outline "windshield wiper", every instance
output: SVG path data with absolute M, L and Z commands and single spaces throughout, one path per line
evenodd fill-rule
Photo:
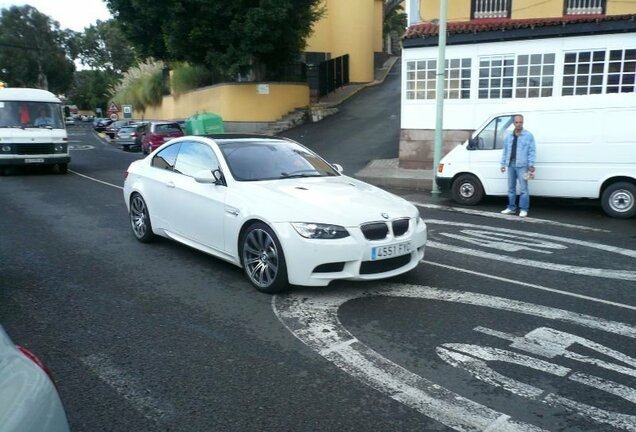
M 282 172 L 281 174 L 281 178 L 294 178 L 315 177 L 321 177 L 322 175 L 318 172 L 316 170 L 312 170 L 306 169 L 308 170 L 302 170 L 294 171 L 290 173 Z

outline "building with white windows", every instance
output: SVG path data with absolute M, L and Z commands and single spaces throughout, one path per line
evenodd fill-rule
M 524 102 L 531 98 L 544 98 L 547 104 L 558 105 L 563 98 L 576 98 L 594 94 L 611 95 L 618 93 L 632 93 L 636 106 L 636 1 L 632 2 L 632 13 L 607 14 L 612 0 L 554 0 L 562 5 L 562 16 L 514 18 L 516 7 L 525 12 L 536 3 L 547 3 L 528 0 L 459 0 L 450 12 L 445 55 L 445 87 L 443 123 L 444 153 L 463 141 L 492 114 L 511 109 L 523 113 Z M 413 17 L 436 13 L 421 7 L 425 2 L 414 0 L 409 3 L 410 25 L 403 39 L 401 110 L 400 166 L 406 168 L 432 169 L 436 113 L 436 73 L 438 53 L 438 26 L 436 21 L 414 22 Z M 462 18 L 461 3 L 470 20 L 452 20 Z M 527 124 L 530 131 L 542 126 Z

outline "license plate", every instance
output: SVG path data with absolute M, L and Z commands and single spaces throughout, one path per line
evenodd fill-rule
M 26 163 L 44 163 L 44 159 L 40 158 L 28 158 L 23 161 Z
M 379 260 L 404 255 L 410 253 L 412 248 L 410 242 L 403 242 L 405 243 L 400 243 L 382 246 L 373 247 L 371 250 L 371 260 Z

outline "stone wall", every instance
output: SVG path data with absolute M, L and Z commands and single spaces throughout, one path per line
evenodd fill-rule
M 430 170 L 434 168 L 434 154 L 435 130 L 427 129 L 402 129 L 400 134 L 399 151 L 399 167 L 409 169 L 421 169 Z M 442 156 L 456 146 L 461 144 L 469 138 L 473 131 L 471 130 L 444 130 L 443 136 Z

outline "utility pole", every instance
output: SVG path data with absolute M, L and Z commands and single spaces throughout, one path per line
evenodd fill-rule
M 435 175 L 441 158 L 443 142 L 443 107 L 445 91 L 444 87 L 445 71 L 446 26 L 447 6 L 447 0 L 440 0 L 440 14 L 438 24 L 438 54 L 436 80 L 436 119 L 434 149 L 433 176 L 432 191 L 432 196 L 439 196 L 441 192 L 438 187 L 435 181 Z

